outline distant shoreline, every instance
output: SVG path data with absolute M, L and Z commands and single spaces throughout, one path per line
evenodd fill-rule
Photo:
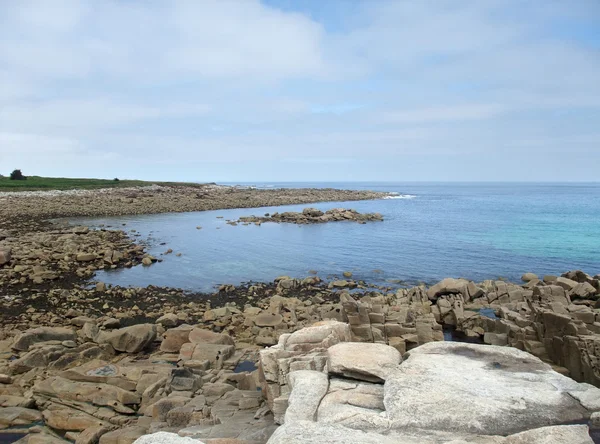
M 8 229 L 14 220 L 44 220 L 56 218 L 133 215 L 199 211 L 317 203 L 382 199 L 389 194 L 384 192 L 309 188 L 289 189 L 260 189 L 209 184 L 190 186 L 182 185 L 158 185 L 94 189 L 71 190 L 23 191 L 12 193 L 0 192 L 0 228 Z

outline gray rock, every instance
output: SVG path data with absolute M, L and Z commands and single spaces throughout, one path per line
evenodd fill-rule
M 563 425 L 561 426 L 551 426 L 534 429 L 508 436 L 505 442 L 507 444 L 567 444 L 594 444 L 589 434 L 587 425 Z
M 345 342 L 334 345 L 328 349 L 328 373 L 341 375 L 349 378 L 372 382 L 380 382 L 384 381 L 390 373 L 397 369 L 402 359 L 398 350 L 393 347 L 384 344 L 374 343 L 363 343 Z
M 586 388 L 568 378 L 553 371 L 550 366 L 529 354 L 513 348 L 442 342 L 432 342 L 410 351 L 408 359 L 386 380 L 384 403 L 393 428 L 416 427 L 426 429 L 458 432 L 506 435 L 537 427 L 586 419 L 590 413 L 569 393 L 578 389 L 584 392 Z
M 389 422 L 384 413 L 385 407 L 383 403 L 384 395 L 384 389 L 383 385 L 333 378 L 330 382 L 329 391 L 320 403 L 317 415 L 319 422 L 340 424 L 353 429 L 366 430 L 385 430 L 389 428 Z
M 153 434 L 143 436 L 134 441 L 134 444 L 203 444 L 202 442 L 196 439 L 191 438 L 187 437 L 181 437 L 174 433 L 162 432 L 158 432 Z
M 316 415 L 319 404 L 327 392 L 329 385 L 327 374 L 321 372 L 308 370 L 299 370 L 288 374 L 288 382 L 292 390 L 288 402 L 288 407 L 285 414 L 284 422 L 292 422 L 302 420 L 307 420 L 312 421 L 316 420 Z

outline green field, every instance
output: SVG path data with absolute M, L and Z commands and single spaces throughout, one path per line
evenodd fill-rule
M 103 179 L 73 178 L 57 178 L 34 176 L 28 176 L 26 180 L 12 180 L 8 177 L 0 177 L 0 191 L 20 191 L 43 190 L 60 190 L 83 189 L 91 189 L 142 186 L 147 186 L 155 184 L 159 185 L 182 186 L 195 186 L 200 187 L 200 184 L 177 182 L 155 182 L 135 180 L 119 180 L 119 181 Z

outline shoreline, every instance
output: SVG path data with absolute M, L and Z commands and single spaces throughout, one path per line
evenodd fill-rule
M 257 189 L 207 184 L 195 187 L 179 186 L 157 186 L 122 188 L 111 188 L 95 190 L 46 191 L 6 193 L 0 192 L 0 228 L 6 228 L 6 222 L 28 218 L 41 220 L 77 217 L 90 217 L 117 216 L 201 211 L 317 203 L 322 202 L 335 202 L 383 199 L 390 193 L 371 191 L 306 188 L 290 189 L 285 188 L 273 189 Z

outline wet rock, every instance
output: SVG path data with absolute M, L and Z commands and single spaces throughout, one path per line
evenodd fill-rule
M 522 275 L 521 280 L 524 282 L 529 282 L 533 280 L 538 280 L 538 276 L 536 274 L 532 273 L 526 273 Z

